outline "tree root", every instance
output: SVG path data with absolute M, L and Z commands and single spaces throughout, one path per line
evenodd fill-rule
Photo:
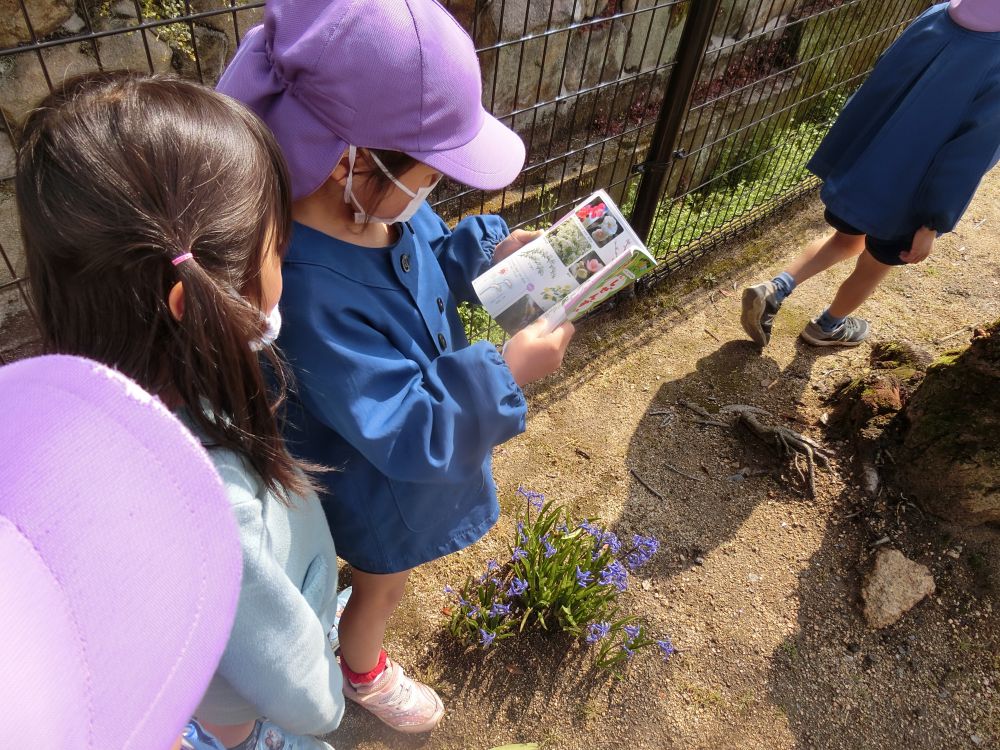
M 781 457 L 793 459 L 793 465 L 803 480 L 808 486 L 810 497 L 815 499 L 815 464 L 829 470 L 829 458 L 824 447 L 807 436 L 783 426 L 763 424 L 755 415 L 764 415 L 774 420 L 774 416 L 764 409 L 750 405 L 734 404 L 721 407 L 715 416 L 699 405 L 680 399 L 677 403 L 702 417 L 698 422 L 704 424 L 734 428 L 738 425 L 742 425 L 760 440 L 774 449 Z M 802 471 L 795 460 L 799 454 L 806 458 L 806 472 Z M 730 415 L 736 417 L 732 423 L 725 423 L 716 418 L 720 415 Z

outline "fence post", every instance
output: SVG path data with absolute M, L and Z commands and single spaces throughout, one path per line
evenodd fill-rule
M 689 100 L 698 76 L 721 0 L 689 0 L 689 11 L 679 44 L 676 62 L 670 76 L 653 133 L 647 160 L 634 166 L 633 170 L 642 174 L 630 220 L 631 225 L 644 242 L 648 240 L 653 220 L 668 168 L 674 156 L 675 144 L 687 113 Z

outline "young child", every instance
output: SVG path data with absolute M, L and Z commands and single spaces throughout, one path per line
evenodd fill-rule
M 0 734 L 8 747 L 58 748 L 64 750 L 140 748 L 158 750 L 176 747 L 182 728 L 201 699 L 223 653 L 237 607 L 242 561 L 236 524 L 217 473 L 200 445 L 162 404 L 125 377 L 97 363 L 77 357 L 49 356 L 23 360 L 0 368 L 0 525 L 0 659 L 7 677 L 0 681 Z
M 995 0 L 956 0 L 932 7 L 913 23 L 885 53 L 868 79 L 849 102 L 807 166 L 824 181 L 821 197 L 826 206 L 826 219 L 836 232 L 811 246 L 774 279 L 744 290 L 742 324 L 749 336 L 762 347 L 769 342 L 774 318 L 781 304 L 797 285 L 838 263 L 857 257 L 856 269 L 840 287 L 829 307 L 802 330 L 801 337 L 815 346 L 856 346 L 868 336 L 869 326 L 866 320 L 850 316 L 871 294 L 895 265 L 922 262 L 930 253 L 936 236 L 952 231 L 969 204 L 981 178 L 1000 159 L 1000 3 Z
M 543 320 L 509 340 L 502 356 L 489 341 L 468 345 L 455 303 L 477 300 L 470 281 L 535 235 L 523 231 L 509 238 L 506 224 L 496 215 L 466 218 L 451 231 L 424 201 L 442 175 L 479 189 L 499 189 L 513 180 L 522 166 L 525 150 L 518 136 L 490 116 L 481 105 L 480 72 L 472 41 L 445 9 L 431 0 L 270 0 L 263 25 L 249 32 L 218 87 L 248 104 L 271 126 L 288 160 L 294 195 L 294 233 L 285 263 L 284 329 L 280 341 L 300 383 L 302 412 L 289 442 L 308 459 L 340 470 L 324 475 L 324 506 L 341 555 L 351 564 L 353 591 L 339 630 L 345 694 L 397 730 L 420 733 L 436 726 L 444 708 L 434 690 L 410 678 L 382 649 L 386 624 L 401 599 L 409 572 L 416 566 L 472 544 L 495 523 L 499 511 L 490 462 L 492 449 L 524 430 L 527 408 L 520 387 L 557 369 L 574 328 L 568 323 L 547 334 Z
M 310 483 L 285 448 L 258 357 L 265 355 L 280 378 L 280 364 L 263 340 L 281 291 L 280 261 L 290 229 L 290 193 L 280 152 L 267 128 L 242 105 L 193 83 L 121 73 L 78 78 L 44 101 L 27 121 L 19 154 L 16 190 L 34 299 L 46 351 L 86 356 L 118 369 L 164 401 L 208 448 L 238 522 L 243 558 L 243 578 L 232 636 L 196 716 L 226 747 L 262 748 L 265 735 L 277 735 L 286 750 L 331 750 L 315 737 L 336 729 L 343 712 L 342 675 L 327 638 L 336 608 L 337 565 L 333 541 Z M 156 641 L 160 625 L 149 621 L 149 637 Z

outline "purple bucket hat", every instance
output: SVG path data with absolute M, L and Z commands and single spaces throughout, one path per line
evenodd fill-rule
M 0 736 L 13 745 L 24 742 L 35 748 L 165 750 L 171 747 L 200 701 L 227 642 L 238 599 L 242 560 L 237 527 L 218 475 L 201 446 L 162 405 L 130 380 L 96 363 L 74 357 L 52 356 L 26 360 L 0 368 L 0 658 L 6 675 L 0 681 Z
M 433 0 L 268 0 L 264 24 L 250 30 L 219 83 L 218 90 L 244 102 L 270 126 L 280 144 L 290 170 L 294 199 L 306 197 L 325 182 L 348 145 L 402 151 L 465 185 L 487 190 L 500 189 L 513 181 L 523 166 L 525 151 L 521 138 L 482 107 L 480 70 L 472 40 L 447 11 Z

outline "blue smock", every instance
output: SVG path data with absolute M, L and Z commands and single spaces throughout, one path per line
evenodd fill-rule
M 953 229 L 968 206 L 982 178 L 1000 158 L 1000 33 L 974 32 L 954 23 L 947 11 L 947 3 L 930 8 L 907 29 L 883 55 L 862 87 L 852 96 L 807 167 L 825 182 L 820 195 L 827 208 L 841 220 L 878 239 L 909 238 L 923 225 L 944 233 Z
M 486 341 L 469 345 L 457 312 L 457 301 L 479 302 L 470 282 L 489 267 L 495 245 L 509 233 L 499 216 L 464 218 L 453 231 L 425 204 L 409 223 L 398 225 L 400 239 L 388 248 L 362 248 L 296 223 L 283 267 L 284 290 L 280 305 L 283 322 L 278 342 L 295 372 L 298 394 L 290 404 L 288 440 L 294 454 L 336 470 L 319 476 L 325 490 L 323 504 L 340 557 L 371 574 L 399 572 L 470 545 L 495 524 L 499 511 L 491 467 L 491 449 L 525 430 L 526 399 L 494 345 Z

